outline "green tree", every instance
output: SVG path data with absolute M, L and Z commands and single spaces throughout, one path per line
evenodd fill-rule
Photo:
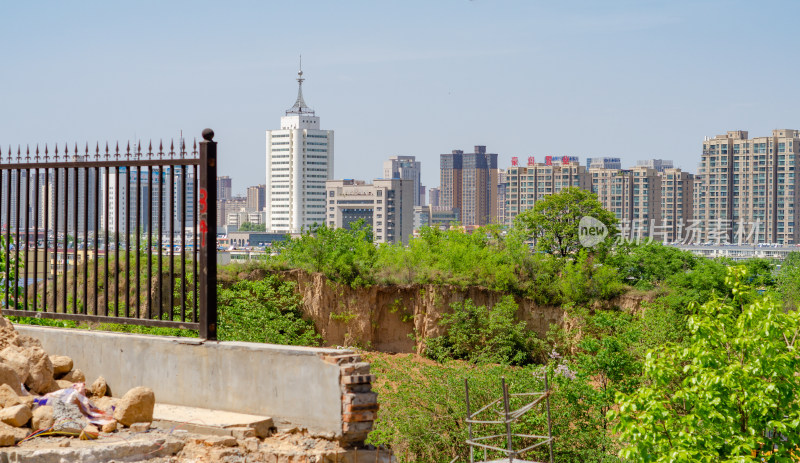
M 567 188 L 556 194 L 550 195 L 537 202 L 534 208 L 520 213 L 515 220 L 515 227 L 525 233 L 530 239 L 534 240 L 537 249 L 563 256 L 571 255 L 582 247 L 579 240 L 579 225 L 581 218 L 588 216 L 598 220 L 608 228 L 608 235 L 602 243 L 598 245 L 598 249 L 603 250 L 608 248 L 615 238 L 617 220 L 614 214 L 604 209 L 594 193 L 577 188 Z
M 670 276 L 685 272 L 693 269 L 700 258 L 687 251 L 654 242 L 640 245 L 625 244 L 615 248 L 611 256 L 607 259 L 606 263 L 617 268 L 623 281 L 639 289 L 647 290 L 667 280 Z
M 746 285 L 747 275 L 744 267 L 729 267 L 726 282 L 732 296 L 724 300 L 713 299 L 701 306 L 689 319 L 689 338 L 685 345 L 668 344 L 646 354 L 644 370 L 645 384 L 632 394 L 618 394 L 619 410 L 609 412 L 609 419 L 620 418 L 615 430 L 625 446 L 620 452 L 620 457 L 633 462 L 656 462 L 689 461 L 699 462 L 794 461 L 792 454 L 800 444 L 800 357 L 797 352 L 800 329 L 800 312 L 783 311 L 780 304 L 769 295 L 760 295 Z

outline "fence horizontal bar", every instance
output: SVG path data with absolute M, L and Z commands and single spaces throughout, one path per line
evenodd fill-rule
M 7 309 L 3 309 L 2 314 L 6 316 L 13 316 L 56 319 L 105 323 L 159 327 L 178 328 L 192 330 L 199 330 L 199 323 L 163 320 L 137 319 L 139 318 L 86 315 L 80 314 L 59 313 L 17 310 Z
M 100 167 L 119 167 L 140 166 L 144 167 L 153 166 L 168 166 L 199 165 L 199 159 L 195 158 L 173 158 L 169 159 L 147 158 L 149 159 L 109 161 L 92 160 L 48 162 L 18 163 L 4 163 L 0 164 L 0 170 L 10 170 L 42 168 L 67 168 Z

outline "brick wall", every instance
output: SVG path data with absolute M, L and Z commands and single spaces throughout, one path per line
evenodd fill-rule
M 376 417 L 379 406 L 376 393 L 371 391 L 371 384 L 374 379 L 374 375 L 370 374 L 370 364 L 362 361 L 361 357 L 356 354 L 348 354 L 344 355 L 322 355 L 323 360 L 328 363 L 339 365 L 340 369 L 340 380 L 342 411 L 342 442 L 349 445 L 361 445 L 373 427 L 373 423 Z

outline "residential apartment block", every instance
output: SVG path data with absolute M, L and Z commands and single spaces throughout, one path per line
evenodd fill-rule
M 643 166 L 637 166 L 630 169 L 590 169 L 589 173 L 592 182 L 591 191 L 595 193 L 605 209 L 614 213 L 621 225 L 620 229 L 624 236 L 634 239 L 650 236 L 661 240 L 663 236 L 655 235 L 661 224 L 661 177 L 655 169 Z
M 778 129 L 769 136 L 749 139 L 747 131 L 736 130 L 704 140 L 698 178 L 703 179 L 698 182 L 695 196 L 694 215 L 699 224 L 699 235 L 701 241 L 794 244 L 800 243 L 800 236 L 796 226 L 800 217 L 800 191 L 795 167 L 800 150 L 800 130 Z
M 447 208 L 460 210 L 460 222 L 464 225 L 484 225 L 497 221 L 497 192 L 498 178 L 497 153 L 486 153 L 486 146 L 476 145 L 473 153 L 465 153 L 461 150 L 454 150 L 449 154 L 444 154 L 440 156 L 441 179 L 440 206 Z
M 586 168 L 576 160 L 566 162 L 558 161 L 549 164 L 535 163 L 533 158 L 529 158 L 529 164 L 525 167 L 513 165 L 506 170 L 505 205 L 504 221 L 505 225 L 511 225 L 518 214 L 534 207 L 535 203 L 548 195 L 557 193 L 566 188 L 573 187 L 590 190 L 590 183 Z

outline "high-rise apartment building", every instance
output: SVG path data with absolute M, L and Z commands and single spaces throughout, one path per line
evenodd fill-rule
M 460 211 L 462 200 L 463 150 L 454 150 L 449 154 L 444 154 L 440 155 L 440 186 L 439 205 L 444 208 Z
M 440 207 L 440 188 L 431 188 L 428 190 L 429 200 L 429 205 L 438 207 L 439 205 Z
M 218 176 L 217 179 L 217 200 L 224 200 L 232 198 L 232 179 L 228 176 Z
M 533 208 L 536 202 L 547 196 L 561 191 L 566 188 L 572 187 L 590 190 L 590 181 L 585 166 L 581 166 L 577 160 L 565 162 L 561 161 L 549 164 L 535 163 L 532 157 L 527 167 L 513 166 L 506 170 L 505 204 L 504 223 L 510 226 L 520 213 Z
M 194 206 L 196 202 L 194 191 L 194 173 L 188 168 L 184 170 L 180 167 L 165 167 L 158 169 L 120 167 L 118 172 L 113 170 L 109 175 L 107 190 L 109 208 L 103 212 L 108 214 L 109 231 L 124 234 L 135 233 L 138 215 L 139 230 L 143 233 L 158 233 L 159 228 L 164 235 L 172 229 L 176 233 L 180 233 L 181 227 L 192 228 L 194 219 Z M 105 224 L 105 214 L 101 220 L 101 229 Z M 181 198 L 185 191 L 185 200 Z
M 266 185 L 262 184 L 259 185 L 248 187 L 247 192 L 247 208 L 249 212 L 258 212 L 263 211 L 266 205 Z
M 330 228 L 348 228 L 351 223 L 362 220 L 372 228 L 375 243 L 400 243 L 407 244 L 412 235 L 414 227 L 414 199 L 417 191 L 413 179 L 375 179 L 371 185 L 359 180 L 333 180 L 326 182 L 327 194 L 327 223 Z
M 701 241 L 728 242 L 799 244 L 800 238 L 797 227 L 800 216 L 800 190 L 795 168 L 800 151 L 800 130 L 778 129 L 769 136 L 749 139 L 747 131 L 731 131 L 703 141 L 703 148 L 695 194 L 694 216 Z
M 661 226 L 667 242 L 683 241 L 687 237 L 687 226 L 693 222 L 694 175 L 676 168 L 667 168 L 661 174 Z
M 507 173 L 505 169 L 498 169 L 497 191 L 496 198 L 497 213 L 495 223 L 502 224 L 506 223 L 505 219 L 506 215 L 506 199 L 507 177 Z
M 298 233 L 314 224 L 324 224 L 326 220 L 325 182 L 333 178 L 334 166 L 334 131 L 320 129 L 320 119 L 305 103 L 302 92 L 303 74 L 301 69 L 298 73 L 298 95 L 294 104 L 281 119 L 280 130 L 266 130 L 266 188 L 265 197 L 267 230 L 279 233 Z
M 425 188 L 421 183 L 421 163 L 415 159 L 415 156 L 393 156 L 383 163 L 383 177 L 386 179 L 404 179 L 413 180 L 414 184 L 415 198 L 415 205 L 419 206 L 424 204 Z
M 634 239 L 651 236 L 663 239 L 663 235 L 660 231 L 661 219 L 661 178 L 658 172 L 654 169 L 643 166 L 637 166 L 630 169 L 590 169 L 589 174 L 591 178 L 592 186 L 591 191 L 595 193 L 605 209 L 615 214 L 621 225 L 622 237 Z
M 474 153 L 464 153 L 460 150 L 454 150 L 449 154 L 440 155 L 441 181 L 440 206 L 451 209 L 458 209 L 460 213 L 460 222 L 465 225 L 486 225 L 497 220 L 497 188 L 498 182 L 497 153 L 487 153 L 485 146 L 477 145 Z

